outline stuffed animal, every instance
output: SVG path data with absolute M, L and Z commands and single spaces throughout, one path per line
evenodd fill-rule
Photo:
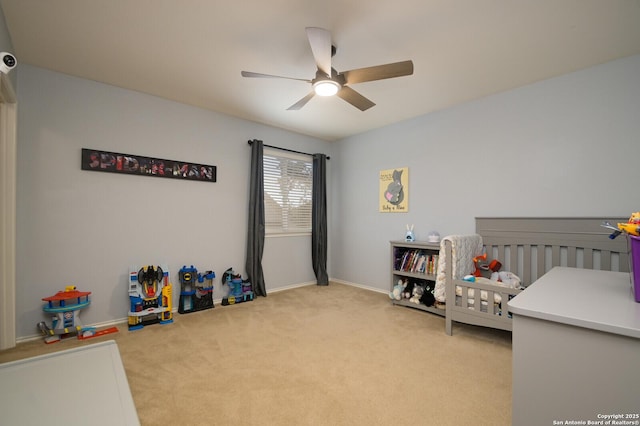
M 402 299 L 402 295 L 407 285 L 407 283 L 405 279 L 404 282 L 401 278 L 389 294 L 389 298 L 396 300 L 400 300 Z
M 516 274 L 506 271 L 500 271 L 502 263 L 495 259 L 489 262 L 486 261 L 487 257 L 486 252 L 481 255 L 473 258 L 475 270 L 473 274 L 465 276 L 463 279 L 471 282 L 475 281 L 475 278 L 487 278 L 497 283 L 504 287 L 513 288 L 517 288 L 521 287 L 521 280 Z
M 515 274 L 511 272 L 505 271 L 497 271 L 492 273 L 490 279 L 493 281 L 501 283 L 504 287 L 515 288 L 519 288 L 521 285 L 521 281 L 519 277 Z
M 408 300 L 411 302 L 418 304 L 420 304 L 420 300 L 424 293 L 424 289 L 422 286 L 418 285 L 414 285 L 414 287 L 412 293 L 412 297 Z
M 434 289 L 431 283 L 427 283 L 425 287 L 423 295 L 420 298 L 420 303 L 421 303 L 427 306 L 433 306 L 435 303 L 435 298 L 433 292 Z
M 493 260 L 487 263 L 487 255 L 485 252 L 484 254 L 477 256 L 473 258 L 474 266 L 474 271 L 473 275 L 477 277 L 481 277 L 490 278 L 491 274 L 497 272 L 501 269 L 502 265 L 498 260 Z
M 413 291 L 415 287 L 415 283 L 412 281 L 408 281 L 406 286 L 403 292 L 402 293 L 402 298 L 405 299 L 410 299 L 413 295 Z

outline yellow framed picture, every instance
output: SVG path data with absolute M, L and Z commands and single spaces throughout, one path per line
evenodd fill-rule
M 379 176 L 379 212 L 388 213 L 404 213 L 408 212 L 408 190 L 409 174 L 408 167 L 394 169 L 382 170 Z

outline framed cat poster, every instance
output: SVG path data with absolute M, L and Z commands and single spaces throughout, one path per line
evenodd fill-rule
M 404 213 L 408 212 L 408 187 L 409 175 L 408 167 L 384 170 L 380 171 L 379 180 L 379 212 L 386 213 Z

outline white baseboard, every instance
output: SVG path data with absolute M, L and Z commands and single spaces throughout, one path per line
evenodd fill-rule
M 313 285 L 315 285 L 318 283 L 315 281 L 310 281 L 310 282 L 294 284 L 290 285 L 267 290 L 267 293 L 273 293 L 287 290 L 302 287 Z
M 347 285 L 359 288 L 384 294 L 388 294 L 388 291 L 373 287 L 355 283 L 338 279 L 330 278 L 328 281 L 340 284 Z M 277 292 L 305 286 L 316 285 L 315 281 L 309 282 L 280 287 L 272 289 L 267 292 L 273 293 Z
M 380 293 L 384 294 L 388 294 L 389 292 L 388 290 L 384 290 L 377 288 L 365 285 L 350 282 L 342 280 L 336 279 L 331 279 L 330 281 L 338 283 L 355 287 L 363 289 Z

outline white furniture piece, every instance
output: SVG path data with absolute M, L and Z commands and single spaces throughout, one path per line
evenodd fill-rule
M 607 415 L 621 415 L 616 420 L 640 421 L 640 303 L 636 303 L 632 296 L 629 273 L 561 267 L 555 267 L 514 298 L 507 304 L 513 316 L 513 394 L 512 425 L 542 425 L 563 424 L 567 421 L 599 422 L 606 424 Z
M 44 425 L 103 425 L 107 426 L 120 425 L 132 426 L 140 424 L 117 346 L 114 340 L 99 343 L 7 363 L 0 365 L 0 424 L 5 425 L 37 426 Z

